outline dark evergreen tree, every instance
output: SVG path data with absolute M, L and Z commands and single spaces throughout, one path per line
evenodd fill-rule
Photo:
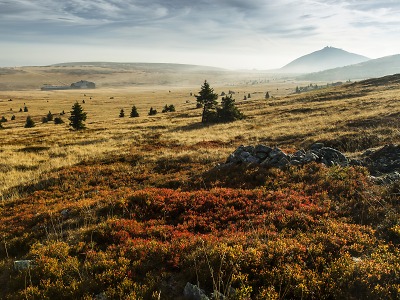
M 217 109 L 218 115 L 218 121 L 221 122 L 228 122 L 236 120 L 242 119 L 245 117 L 244 116 L 238 109 L 235 105 L 235 101 L 232 97 L 232 95 L 231 95 L 223 98 L 222 97 L 221 105 L 222 106 Z
M 71 116 L 68 118 L 70 122 L 69 125 L 75 130 L 81 130 L 86 128 L 84 124 L 85 119 L 86 121 L 87 115 L 85 112 L 84 113 L 82 107 L 77 101 L 72 107 Z
M 64 122 L 61 117 L 55 117 L 54 120 L 55 125 L 56 124 L 60 124 L 64 123 Z
M 19 112 L 23 112 L 23 109 L 21 108 L 20 107 Z
M 130 117 L 132 118 L 135 117 L 139 117 L 139 115 L 137 111 L 137 109 L 135 105 L 134 106 L 133 104 L 132 109 L 130 113 Z
M 30 128 L 35 127 L 35 123 L 31 117 L 29 115 L 26 120 L 25 126 L 23 127 L 28 128 Z
M 269 99 L 270 97 L 268 90 L 265 95 L 265 99 Z
M 217 114 L 216 110 L 217 104 L 218 94 L 214 93 L 214 91 L 209 85 L 207 81 L 205 81 L 203 85 L 202 85 L 198 95 L 195 96 L 197 100 L 197 107 L 203 107 L 202 118 L 202 123 L 207 123 L 216 121 Z
M 0 123 L 7 122 L 7 120 L 3 115 L 2 118 L 1 117 Z
M 149 113 L 147 114 L 151 116 L 152 115 L 156 115 L 157 114 L 157 110 L 152 108 L 151 106 Z
M 162 111 L 163 113 L 168 112 L 174 112 L 176 111 L 174 105 L 170 104 L 172 105 L 168 105 L 166 104 Z
M 125 114 L 123 109 L 121 109 L 120 112 L 119 117 L 121 118 L 125 117 Z
M 27 106 L 24 106 L 24 112 L 28 112 L 28 110 Z
M 15 120 L 16 119 L 15 115 L 12 115 L 11 120 Z
M 51 112 L 49 111 L 46 117 L 48 119 L 46 120 L 50 122 L 51 121 L 53 121 L 53 116 Z

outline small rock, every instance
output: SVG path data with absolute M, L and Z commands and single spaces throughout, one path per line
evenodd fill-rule
M 322 143 L 314 143 L 314 144 L 310 146 L 310 150 L 317 150 L 317 151 L 324 147 L 324 144 Z
M 18 261 L 14 261 L 14 269 L 17 270 L 23 270 L 28 269 L 32 267 L 33 261 L 31 260 L 16 260 Z
M 209 300 L 209 297 L 206 296 L 205 292 L 196 285 L 191 284 L 188 281 L 184 289 L 184 295 L 185 299 L 190 300 Z
M 304 163 L 308 163 L 316 161 L 319 159 L 319 156 L 312 151 L 307 151 L 303 159 Z

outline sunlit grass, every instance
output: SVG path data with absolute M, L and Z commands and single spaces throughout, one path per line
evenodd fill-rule
M 377 88 L 362 94 L 363 88 L 358 86 L 332 88 L 299 95 L 290 95 L 265 99 L 263 90 L 271 90 L 271 86 L 241 86 L 236 88 L 237 93 L 234 97 L 240 110 L 246 115 L 247 119 L 229 123 L 203 126 L 200 122 L 201 110 L 194 108 L 196 102 L 193 96 L 197 91 L 194 87 L 180 88 L 154 87 L 88 90 L 84 91 L 33 91 L 1 92 L 0 97 L 0 116 L 4 115 L 9 121 L 3 124 L 6 129 L 1 131 L 0 190 L 2 194 L 13 187 L 37 181 L 53 170 L 76 164 L 82 161 L 98 159 L 112 154 L 129 152 L 136 147 L 140 152 L 144 145 L 149 145 L 144 155 L 151 161 L 163 157 L 178 155 L 190 147 L 190 152 L 184 154 L 194 158 L 201 157 L 209 161 L 220 162 L 240 144 L 250 144 L 263 143 L 279 146 L 300 148 L 320 140 L 327 141 L 350 135 L 372 136 L 383 143 L 398 142 L 400 138 L 398 125 L 393 121 L 400 108 L 397 87 L 390 89 Z M 69 112 L 76 101 L 80 102 L 88 116 L 86 124 L 87 130 L 76 132 L 69 129 L 68 122 Z M 51 122 L 44 124 L 41 120 L 49 111 L 64 120 L 65 124 L 55 125 Z M 339 95 L 351 92 L 361 96 L 335 99 L 324 99 L 332 91 Z M 36 127 L 29 129 L 23 127 L 28 114 L 36 121 Z M 160 113 L 165 104 L 173 104 L 177 111 L 172 113 Z M 138 108 L 140 118 L 128 118 L 132 105 Z M 288 94 L 296 86 L 292 83 L 281 89 Z M 219 86 L 214 89 L 219 93 L 233 88 L 229 86 Z M 159 111 L 156 116 L 147 116 L 151 106 Z M 125 118 L 118 118 L 121 107 L 125 112 Z M 162 145 L 152 150 L 152 144 L 160 141 Z M 253 96 L 245 101 L 241 98 L 249 93 Z M 351 122 L 359 121 L 361 125 L 349 126 Z M 28 112 L 19 112 L 24 106 L 28 107 Z M 15 121 L 11 121 L 12 114 L 16 116 Z M 212 147 L 205 142 L 213 142 Z M 66 115 L 59 115 L 63 110 Z M 172 141 L 175 146 L 170 148 Z

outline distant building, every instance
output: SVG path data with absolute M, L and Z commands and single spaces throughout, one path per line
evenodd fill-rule
M 70 86 L 59 86 L 47 84 L 44 84 L 41 88 L 41 90 L 66 90 L 70 89 Z
M 82 80 L 81 81 L 74 83 L 72 83 L 70 87 L 73 89 L 94 89 L 95 87 L 95 83 L 93 82 Z
M 95 83 L 93 82 L 82 80 L 81 81 L 74 83 L 73 82 L 70 86 L 66 85 L 56 85 L 44 84 L 41 88 L 41 90 L 59 90 L 78 89 L 94 89 L 95 87 Z

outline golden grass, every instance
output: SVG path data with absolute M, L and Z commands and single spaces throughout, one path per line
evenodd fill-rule
M 361 86 L 331 88 L 298 95 L 289 95 L 295 88 L 296 82 L 276 82 L 266 84 L 229 86 L 218 85 L 214 87 L 216 92 L 232 90 L 237 92 L 234 97 L 240 110 L 248 117 L 244 120 L 229 123 L 204 126 L 200 123 L 201 110 L 194 109 L 196 101 L 189 93 L 197 93 L 201 85 L 184 87 L 148 86 L 128 88 L 58 91 L 20 91 L 0 92 L 0 117 L 4 115 L 8 120 L 0 134 L 1 155 L 0 160 L 0 194 L 7 197 L 18 192 L 16 187 L 36 182 L 48 176 L 54 170 L 89 160 L 95 160 L 128 153 L 139 153 L 149 164 L 163 158 L 188 157 L 197 162 L 222 162 L 239 144 L 253 144 L 262 143 L 289 148 L 304 147 L 315 141 L 332 141 L 348 135 L 373 136 L 381 144 L 400 141 L 399 124 L 393 121 L 399 118 L 400 108 L 399 86 L 395 85 L 390 88 L 378 87 L 367 91 Z M 87 129 L 79 132 L 71 131 L 68 125 L 69 112 L 75 101 L 80 102 L 88 116 L 86 124 Z M 62 116 L 64 124 L 56 125 L 52 122 L 45 124 L 40 120 L 50 111 L 57 117 L 64 110 L 66 114 Z M 23 127 L 28 114 L 36 121 L 36 127 L 28 129 Z M 164 104 L 174 104 L 177 112 L 161 114 Z M 138 108 L 140 118 L 128 118 L 132 105 Z M 157 109 L 158 114 L 151 117 L 147 115 L 150 107 Z M 265 91 L 269 91 L 274 98 L 264 100 Z M 119 118 L 119 110 L 124 108 L 126 118 Z M 251 100 L 242 101 L 243 96 L 251 92 Z M 18 112 L 25 104 L 29 112 Z M 339 99 L 327 99 L 333 92 Z M 13 114 L 17 117 L 14 121 L 9 120 Z

